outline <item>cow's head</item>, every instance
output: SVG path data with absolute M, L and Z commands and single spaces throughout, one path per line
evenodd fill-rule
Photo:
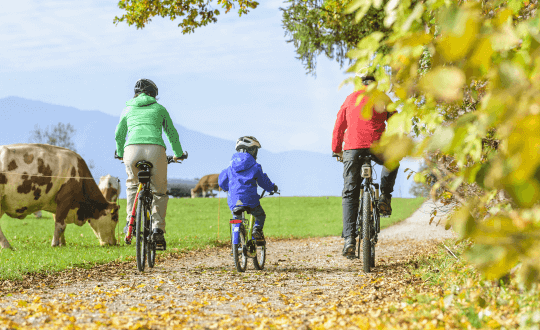
M 194 189 L 189 190 L 191 191 L 191 198 L 196 198 L 196 192 L 195 194 Z
M 116 245 L 115 230 L 119 218 L 118 213 L 119 206 L 114 203 L 109 203 L 105 209 L 99 213 L 99 216 L 94 219 L 89 219 L 88 221 L 94 232 L 96 236 L 100 241 L 100 245 Z

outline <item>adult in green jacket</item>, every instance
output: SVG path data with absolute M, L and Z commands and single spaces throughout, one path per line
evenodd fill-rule
M 155 83 L 148 79 L 141 79 L 136 82 L 134 98 L 126 102 L 126 107 L 123 111 L 115 133 L 117 155 L 124 161 L 128 177 L 126 181 L 127 205 L 127 222 L 123 233 L 127 233 L 128 225 L 138 187 L 138 175 L 139 169 L 135 167 L 136 163 L 141 160 L 146 160 L 152 163 L 150 183 L 153 194 L 153 200 L 151 214 L 153 239 L 159 249 L 165 249 L 166 245 L 164 237 L 165 229 L 165 219 L 168 199 L 167 190 L 167 164 L 166 147 L 162 137 L 162 129 L 165 133 L 173 150 L 175 163 L 183 154 L 178 133 L 173 124 L 169 114 L 165 107 L 156 102 L 156 97 L 158 93 L 158 89 Z

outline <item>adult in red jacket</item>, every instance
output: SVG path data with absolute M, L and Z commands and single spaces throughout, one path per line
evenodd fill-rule
M 360 189 L 363 179 L 360 175 L 361 165 L 359 157 L 373 154 L 378 164 L 383 166 L 381 177 L 381 190 L 382 194 L 379 200 L 379 206 L 383 215 L 391 215 L 391 198 L 399 166 L 391 172 L 384 165 L 384 159 L 381 155 L 371 153 L 370 148 L 375 141 L 379 140 L 386 127 L 385 123 L 395 112 L 390 113 L 386 111 L 386 105 L 390 104 L 391 100 L 386 94 L 379 92 L 376 97 L 372 118 L 368 120 L 363 119 L 360 114 L 363 107 L 368 101 L 368 97 L 364 96 L 358 105 L 356 105 L 357 98 L 366 91 L 362 89 L 349 95 L 338 112 L 337 118 L 333 132 L 332 149 L 334 153 L 342 153 L 344 168 L 344 187 L 342 193 L 343 221 L 343 229 L 342 236 L 345 240 L 344 244 L 343 255 L 347 257 L 354 256 L 357 235 L 356 222 L 358 214 Z M 365 86 L 375 81 L 374 76 L 363 76 L 362 81 Z

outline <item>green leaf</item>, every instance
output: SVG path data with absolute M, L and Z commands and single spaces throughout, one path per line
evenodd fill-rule
M 424 6 L 422 2 L 418 2 L 414 8 L 412 12 L 407 19 L 403 24 L 401 27 L 401 31 L 404 32 L 408 31 L 414 21 L 420 20 L 421 17 L 424 11 Z
M 359 8 L 366 3 L 370 3 L 371 5 L 371 1 L 367 0 L 354 0 L 345 8 L 344 13 L 346 14 L 350 14 L 354 12 Z
M 429 150 L 436 150 L 441 149 L 442 151 L 446 151 L 446 147 L 451 143 L 454 135 L 454 131 L 451 127 L 439 126 L 436 130 L 432 136 L 429 146 Z

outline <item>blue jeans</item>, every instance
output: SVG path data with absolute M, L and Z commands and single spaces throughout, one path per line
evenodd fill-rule
M 266 217 L 266 215 L 261 205 L 259 205 L 251 209 L 251 214 L 255 217 L 254 230 L 256 228 L 262 231 Z M 240 227 L 240 223 L 236 224 L 232 224 L 232 238 L 233 244 L 240 244 L 239 233 Z M 241 218 L 241 213 L 233 213 L 233 219 L 237 219 Z
M 358 156 L 366 156 L 372 153 L 366 148 L 364 149 L 357 149 L 345 150 L 343 153 L 344 173 L 343 171 L 344 185 L 342 193 L 343 221 L 343 227 L 342 238 L 351 237 L 356 238 L 356 222 L 358 214 L 360 191 L 363 180 L 360 174 L 362 163 Z M 396 167 L 393 171 L 389 171 L 384 165 L 384 158 L 380 155 L 374 155 L 376 159 L 376 163 L 383 166 L 381 176 L 381 193 L 391 196 L 395 183 L 399 167 Z

